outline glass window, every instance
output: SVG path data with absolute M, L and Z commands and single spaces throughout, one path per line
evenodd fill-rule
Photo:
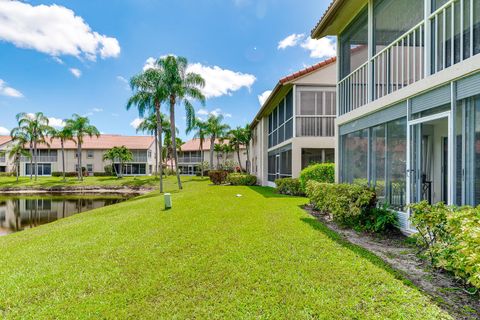
M 386 140 L 386 128 L 385 124 L 384 124 L 371 128 L 371 174 L 370 180 L 371 182 L 371 186 L 375 188 L 378 197 L 380 201 L 384 201 L 385 195 L 385 172 Z
M 280 103 L 278 107 L 279 111 L 279 125 L 283 124 L 285 120 L 285 114 L 284 101 L 283 99 L 281 103 Z
M 343 151 L 342 168 L 342 182 L 360 184 L 364 185 L 368 184 L 367 174 L 368 142 L 368 129 L 364 129 L 346 135 L 342 137 L 342 147 Z
M 400 211 L 404 210 L 406 198 L 406 149 L 407 145 L 406 141 L 407 125 L 406 118 L 405 118 L 387 123 L 387 168 L 386 172 L 387 188 L 387 193 L 386 198 L 392 209 L 395 209 Z
M 325 160 L 323 160 L 327 163 L 334 163 L 335 161 L 335 149 L 325 149 Z
M 276 108 L 273 112 L 273 130 L 277 129 L 278 127 L 278 109 Z
M 93 173 L 93 164 L 87 164 L 87 170 L 89 173 Z
M 316 108 L 315 103 L 316 97 L 316 93 L 311 91 L 301 91 L 300 94 L 300 107 L 299 114 L 302 115 L 315 115 L 316 111 L 315 110 Z
M 379 52 L 412 28 L 422 20 L 424 15 L 424 1 L 412 0 L 404 0 L 400 1 L 396 0 L 383 0 L 379 1 L 375 1 L 374 14 L 374 22 L 375 52 Z
M 285 140 L 287 140 L 293 137 L 293 119 L 290 119 L 290 120 L 286 122 L 285 127 Z
M 293 95 L 292 90 L 290 90 L 286 97 L 286 110 L 285 112 L 286 116 L 286 120 L 290 119 L 293 115 Z
M 368 57 L 368 12 L 366 7 L 358 16 L 355 21 L 351 23 L 339 37 L 340 47 L 340 73 L 342 79 L 367 61 Z M 359 50 L 363 48 L 366 50 Z
M 93 150 L 87 150 L 87 158 L 92 159 L 94 157 L 94 153 Z

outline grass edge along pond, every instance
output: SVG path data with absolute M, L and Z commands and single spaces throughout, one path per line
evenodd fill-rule
M 0 238 L 0 282 L 0 314 L 7 318 L 35 319 L 58 318 L 138 318 L 144 319 L 179 318 L 248 319 L 254 318 L 289 319 L 449 319 L 447 315 L 417 289 L 405 283 L 377 257 L 357 247 L 342 242 L 339 237 L 301 209 L 307 199 L 276 195 L 271 188 L 210 186 L 209 182 L 186 178 L 183 191 L 177 192 L 171 183 L 169 191 L 173 189 L 173 210 L 163 211 L 163 196 L 152 193 L 115 205 L 84 213 L 33 229 Z

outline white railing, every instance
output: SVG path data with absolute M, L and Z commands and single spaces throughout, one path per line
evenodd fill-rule
M 374 83 L 373 92 L 373 100 L 378 99 L 420 80 L 425 77 L 424 59 L 425 55 L 425 31 L 424 22 L 422 21 L 395 41 L 380 51 L 372 58 L 373 78 Z
M 335 116 L 296 116 L 296 137 L 333 137 L 335 133 Z
M 364 105 L 368 102 L 368 94 L 369 90 L 368 79 L 368 67 L 369 63 L 368 61 L 362 65 L 355 70 L 349 75 L 339 82 L 338 88 L 339 92 L 339 96 L 340 114 L 344 114 Z
M 145 155 L 134 155 L 131 162 L 130 160 L 129 163 L 141 163 L 148 162 L 148 157 Z M 115 163 L 120 163 L 119 159 L 115 159 Z
M 343 115 L 364 105 L 401 89 L 464 60 L 480 52 L 480 45 L 477 34 L 480 33 L 480 24 L 475 22 L 478 18 L 479 12 L 474 8 L 478 0 L 450 0 L 432 13 L 429 17 L 412 28 L 390 44 L 383 48 L 369 60 L 340 81 L 338 85 L 339 103 L 339 114 Z
M 58 157 L 56 156 L 37 156 L 36 159 L 37 162 L 45 162 L 47 163 L 52 162 L 56 162 L 58 161 Z M 26 157 L 22 156 L 21 158 L 21 162 L 30 162 L 30 157 Z M 32 157 L 32 162 L 35 162 L 35 157 Z
M 179 163 L 200 163 L 202 162 L 202 158 L 200 157 L 179 157 L 178 160 Z

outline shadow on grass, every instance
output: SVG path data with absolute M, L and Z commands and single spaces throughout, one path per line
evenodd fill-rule
M 309 225 L 314 229 L 321 232 L 332 240 L 336 242 L 345 248 L 351 251 L 357 255 L 369 261 L 376 266 L 386 271 L 392 275 L 397 279 L 401 281 L 406 285 L 411 287 L 416 288 L 410 280 L 406 279 L 404 274 L 399 271 L 394 269 L 379 257 L 373 253 L 367 250 L 344 239 L 341 235 L 330 229 L 324 224 L 318 220 L 314 218 L 301 218 L 300 220 L 305 223 Z
M 271 187 L 255 186 L 249 186 L 250 189 L 266 198 L 303 198 L 301 197 L 285 195 L 277 193 L 275 188 Z

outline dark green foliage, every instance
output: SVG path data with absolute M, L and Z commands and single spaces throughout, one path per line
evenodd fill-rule
M 77 177 L 78 175 L 78 173 L 76 172 L 66 172 L 65 175 L 65 177 Z M 52 172 L 51 175 L 53 177 L 63 177 L 63 173 L 61 172 Z
M 432 265 L 452 272 L 458 277 L 464 279 L 468 283 L 480 289 L 480 207 L 465 207 L 459 208 L 447 206 L 442 203 L 430 205 L 425 201 L 416 204 L 411 205 L 412 214 L 411 221 L 419 233 L 416 235 L 417 243 L 424 251 L 429 258 Z
M 311 165 L 301 171 L 299 179 L 300 183 L 303 190 L 306 190 L 307 182 L 312 180 L 323 183 L 335 183 L 335 165 L 332 163 L 325 163 L 321 164 L 317 164 Z
M 224 184 L 226 181 L 228 174 L 228 172 L 223 170 L 210 170 L 208 174 L 211 182 L 216 185 Z
M 248 174 L 236 173 L 229 173 L 227 177 L 227 182 L 231 184 L 231 185 L 240 186 L 252 186 L 256 184 L 257 180 L 256 176 Z
M 392 229 L 398 226 L 398 220 L 396 215 L 394 211 L 388 209 L 388 205 L 384 204 L 383 206 L 379 207 L 372 208 L 372 210 L 364 211 L 360 218 L 360 224 L 364 230 L 370 232 L 379 233 L 387 231 Z
M 94 171 L 93 176 L 98 177 L 104 177 L 115 176 L 115 175 L 109 172 L 95 172 Z
M 301 186 L 299 179 L 291 178 L 284 178 L 280 179 L 274 180 L 277 187 L 277 192 L 281 194 L 289 195 L 294 196 L 304 196 L 305 194 Z
M 0 177 L 12 177 L 16 175 L 16 173 L 14 172 L 0 172 Z

